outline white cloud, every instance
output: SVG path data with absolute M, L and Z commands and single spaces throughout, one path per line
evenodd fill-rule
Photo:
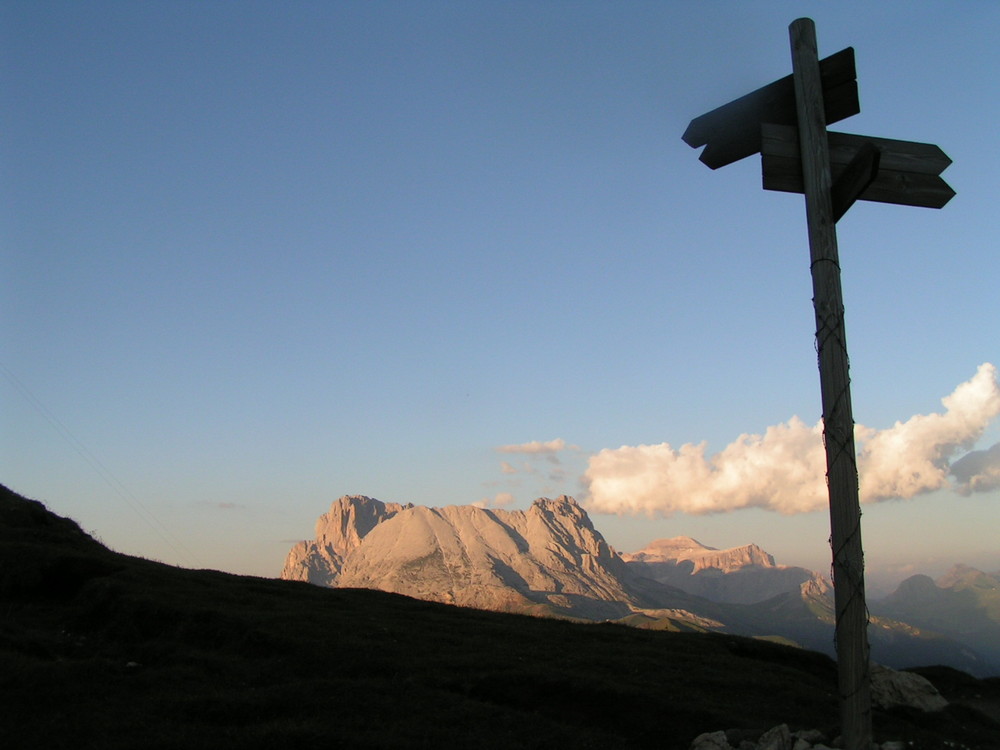
M 493 507 L 495 508 L 504 507 L 514 502 L 514 497 L 511 493 L 501 492 L 496 494 L 493 498 L 484 498 L 477 502 L 473 503 L 473 505 L 481 508 L 488 508 Z
M 598 512 L 668 515 L 678 511 L 696 514 L 724 512 L 749 507 L 762 507 L 789 513 L 813 510 L 825 504 L 825 460 L 819 426 L 810 427 L 794 416 L 789 422 L 768 428 L 764 435 L 743 435 L 709 460 L 704 456 L 705 444 L 686 444 L 675 450 L 670 444 L 630 446 L 603 450 L 591 458 L 585 476 L 589 486 L 590 508 Z
M 514 497 L 511 493 L 501 492 L 496 495 L 492 504 L 496 507 L 503 507 L 512 504 L 514 501 Z
M 501 469 L 502 473 L 510 475 L 511 474 L 516 474 L 518 471 L 516 467 L 512 466 L 509 462 L 503 461 L 501 464 Z
M 787 514 L 817 510 L 827 505 L 826 472 L 821 423 L 809 427 L 795 416 L 787 422 L 768 428 L 763 435 L 743 435 L 713 457 L 705 458 L 705 444 L 686 444 L 677 449 L 666 443 L 606 449 L 591 457 L 584 477 L 589 487 L 589 508 L 596 512 L 659 515 L 667 516 L 679 511 L 694 514 L 720 513 L 754 506 Z M 856 426 L 862 501 L 870 502 L 892 498 L 905 498 L 948 486 L 949 462 L 960 449 L 971 447 L 1000 411 L 1000 388 L 995 367 L 988 363 L 980 366 L 975 376 L 942 400 L 944 414 L 917 415 L 884 431 Z M 994 475 L 984 470 L 970 473 L 961 486 L 973 487 L 976 476 L 980 486 L 986 486 Z
M 520 444 L 506 445 L 496 448 L 497 452 L 504 453 L 531 454 L 529 455 L 546 454 L 553 454 L 563 450 L 567 447 L 564 439 L 556 439 L 546 442 L 534 441 Z
M 997 369 L 991 363 L 982 364 L 973 378 L 957 387 L 951 395 L 941 400 L 946 412 L 939 414 L 917 415 L 888 429 L 879 431 L 861 428 L 855 432 L 863 447 L 859 453 L 862 496 L 866 501 L 908 497 L 947 486 L 951 460 L 957 452 L 971 448 L 994 418 L 1000 413 L 1000 387 L 997 383 Z

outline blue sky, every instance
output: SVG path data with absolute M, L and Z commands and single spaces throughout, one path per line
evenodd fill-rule
M 702 443 L 707 461 L 746 434 L 759 435 L 796 417 L 809 428 L 820 413 L 802 196 L 762 191 L 757 156 L 712 172 L 679 137 L 692 118 L 790 72 L 787 26 L 799 15 L 815 18 L 821 54 L 856 48 L 862 112 L 834 130 L 939 144 L 955 163 L 942 175 L 959 194 L 941 211 L 859 202 L 838 225 L 856 420 L 872 430 L 943 423 L 911 418 L 948 412 L 940 401 L 1000 358 L 997 236 L 1000 4 L 970 1 L 893 3 L 725 2 L 302 2 L 5 2 L 0 9 L 0 363 L 0 481 L 76 520 L 116 549 L 186 565 L 276 576 L 292 540 L 309 537 L 316 517 L 343 493 L 437 506 L 485 501 L 523 508 L 536 496 L 566 493 L 592 503 L 597 456 L 620 459 L 622 447 L 658 446 L 661 458 Z M 965 493 L 953 475 L 908 497 L 865 505 L 866 553 L 872 582 L 962 562 L 1000 570 L 1000 488 Z M 614 546 L 629 552 L 658 537 L 687 534 L 715 547 L 758 541 L 784 563 L 828 568 L 827 514 L 722 506 L 702 516 L 651 495 L 652 516 L 632 514 L 629 498 L 608 499 L 592 517 Z M 941 466 L 1000 443 L 985 378 L 979 399 L 966 407 L 961 445 L 935 454 Z

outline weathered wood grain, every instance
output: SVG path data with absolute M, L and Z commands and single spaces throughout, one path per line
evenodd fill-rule
M 839 176 L 833 179 L 831 190 L 831 197 L 834 223 L 838 221 L 875 179 L 879 172 L 880 154 L 879 148 L 872 143 L 866 141 L 857 151 L 854 157 L 846 166 Z
M 880 149 L 880 165 L 876 178 L 859 196 L 860 200 L 933 208 L 942 208 L 956 193 L 939 175 L 952 161 L 937 145 L 827 131 L 828 149 L 832 178 L 837 181 L 863 144 L 871 143 Z M 764 189 L 777 191 L 803 193 L 803 185 L 797 128 L 790 126 L 767 123 L 761 126 L 762 180 Z

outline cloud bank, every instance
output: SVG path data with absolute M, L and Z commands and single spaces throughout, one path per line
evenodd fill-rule
M 674 513 L 707 514 L 756 507 L 788 514 L 818 510 L 827 506 L 826 469 L 821 422 L 810 427 L 796 417 L 767 429 L 763 435 L 743 434 L 715 456 L 705 457 L 705 443 L 683 445 L 677 450 L 667 443 L 606 449 L 591 457 L 584 478 L 589 488 L 589 509 L 595 512 L 670 516 Z M 952 394 L 942 399 L 945 412 L 914 416 L 883 431 L 857 425 L 855 431 L 862 502 L 911 497 L 951 485 L 950 474 L 958 481 L 954 488 L 964 494 L 1000 487 L 1000 447 L 974 452 L 951 464 L 956 453 L 971 448 L 1000 411 L 1000 388 L 995 365 L 984 363 L 970 380 L 959 385 Z
M 951 465 L 951 473 L 958 481 L 957 490 L 964 495 L 968 495 L 974 492 L 983 492 L 1000 488 L 1000 442 L 985 450 L 971 452 Z

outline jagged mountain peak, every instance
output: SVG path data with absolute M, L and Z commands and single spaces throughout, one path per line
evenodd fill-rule
M 332 503 L 329 511 L 320 516 L 315 525 L 315 539 L 299 542 L 289 552 L 281 576 L 286 579 L 306 581 L 322 585 L 329 579 L 338 575 L 347 556 L 360 545 L 364 537 L 381 522 L 413 507 L 413 504 L 386 503 L 364 495 L 344 495 Z
M 573 497 L 563 494 L 553 499 L 544 497 L 539 497 L 532 502 L 532 506 L 547 507 L 572 507 L 579 508 L 581 507 Z
M 362 495 L 345 495 L 332 503 L 330 511 L 320 516 L 316 524 L 317 540 L 328 540 L 332 544 L 339 545 L 341 538 L 350 539 L 349 544 L 354 545 L 376 525 L 384 519 L 404 510 L 412 508 L 412 504 L 387 503 Z
M 806 595 L 801 586 L 808 583 L 813 584 L 809 591 L 822 591 L 823 584 L 814 573 L 803 568 L 776 565 L 773 557 L 755 543 L 722 550 L 705 545 L 690 537 L 681 536 L 672 538 L 656 540 L 638 552 L 621 556 L 637 574 L 719 603 L 750 604 L 763 601 L 782 594 Z

